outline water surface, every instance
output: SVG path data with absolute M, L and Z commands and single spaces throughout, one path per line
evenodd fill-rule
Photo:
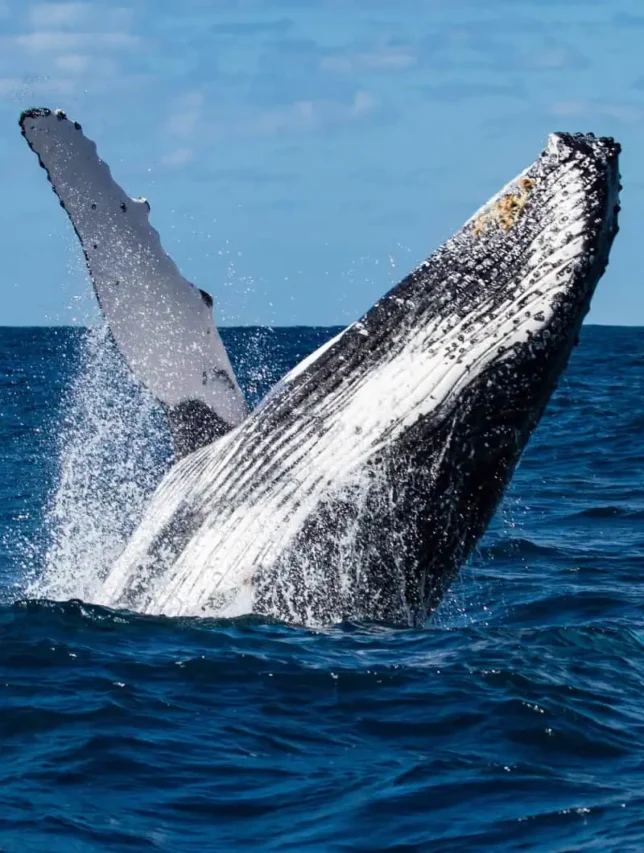
M 153 850 L 380 851 L 641 851 L 644 847 L 644 627 L 641 578 L 644 565 L 644 329 L 588 327 L 490 530 L 433 620 L 422 630 L 395 630 L 379 625 L 345 625 L 318 632 L 249 618 L 231 621 L 173 620 L 107 611 L 79 601 L 24 600 L 44 575 L 74 598 L 86 594 L 136 517 L 169 451 L 159 414 L 110 357 L 101 361 L 81 330 L 3 329 L 0 334 L 0 846 L 2 853 Z M 242 381 L 254 401 L 293 363 L 328 337 L 333 330 L 223 330 Z M 144 471 L 133 488 L 127 464 Z

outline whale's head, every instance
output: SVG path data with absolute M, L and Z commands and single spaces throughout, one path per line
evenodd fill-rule
M 267 405 L 308 413 L 320 432 L 319 444 L 329 443 L 327 523 L 338 527 L 338 541 L 343 541 L 343 508 L 357 504 L 340 495 L 367 489 L 358 503 L 368 522 L 354 562 L 373 567 L 360 584 L 366 601 L 373 601 L 374 590 L 389 589 L 378 617 L 421 619 L 435 604 L 489 522 L 530 434 L 539 420 L 572 351 L 595 288 L 607 264 L 610 247 L 617 230 L 619 146 L 611 139 L 555 133 L 538 159 L 472 217 L 459 232 L 381 300 L 364 317 L 286 376 L 282 393 Z M 350 510 L 348 523 L 355 529 L 357 512 Z M 301 535 L 302 553 L 306 553 L 307 535 Z

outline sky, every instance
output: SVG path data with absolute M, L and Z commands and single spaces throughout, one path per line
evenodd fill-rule
M 623 144 L 621 229 L 588 319 L 594 323 L 644 325 L 641 250 L 644 236 L 644 6 L 641 0 L 227 0 L 89 0 L 65 3 L 0 0 L 0 326 L 96 322 L 98 312 L 72 230 L 16 124 L 21 109 L 32 106 L 62 108 L 95 141 L 117 180 L 131 196 L 145 195 L 151 203 L 151 220 L 184 275 L 213 294 L 218 324 L 327 325 L 350 323 L 463 224 L 474 210 L 540 153 L 549 132 L 582 130 L 615 137 Z

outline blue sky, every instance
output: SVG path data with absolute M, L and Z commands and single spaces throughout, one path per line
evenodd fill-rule
M 130 194 L 148 196 L 164 245 L 188 278 L 214 294 L 219 324 L 330 324 L 350 322 L 454 231 L 491 194 L 537 156 L 551 130 L 590 130 L 622 141 L 623 214 L 611 264 L 596 293 L 590 322 L 644 324 L 640 250 L 644 237 L 644 8 L 641 0 L 260 0 L 93 0 L 59 3 L 0 0 L 0 254 L 2 258 L 0 325 L 81 322 L 97 318 L 93 299 L 73 233 L 18 130 L 19 110 L 36 104 L 64 108 L 97 143 L 115 176 Z

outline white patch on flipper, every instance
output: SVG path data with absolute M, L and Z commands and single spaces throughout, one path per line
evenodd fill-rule
M 148 223 L 149 205 L 145 199 L 131 199 L 112 178 L 109 168 L 98 156 L 95 143 L 85 137 L 79 124 L 68 120 L 63 112 L 42 109 L 25 112 L 21 118 L 22 133 L 46 170 L 53 187 L 72 222 L 85 251 L 87 263 L 100 306 L 116 343 L 136 377 L 164 404 L 172 407 L 186 400 L 202 400 L 228 425 L 235 426 L 246 417 L 247 407 L 220 337 L 214 325 L 210 300 L 182 276 L 174 263 L 162 248 L 158 232 Z

